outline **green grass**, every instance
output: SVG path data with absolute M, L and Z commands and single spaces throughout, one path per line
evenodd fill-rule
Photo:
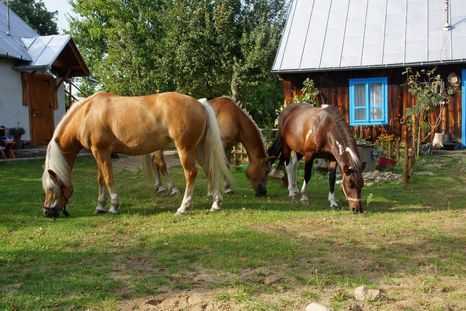
M 436 176 L 414 176 L 411 185 L 396 183 L 377 184 L 363 189 L 366 213 L 359 215 L 350 214 L 339 188 L 336 193 L 343 210 L 329 211 L 327 200 L 327 177 L 315 173 L 309 188 L 311 204 L 306 206 L 288 200 L 286 188 L 277 180 L 269 180 L 268 198 L 255 198 L 243 172 L 232 169 L 237 182 L 235 194 L 225 197 L 223 210 L 217 213 L 209 213 L 210 202 L 206 195 L 206 179 L 199 173 L 192 209 L 188 215 L 180 217 L 173 215 L 181 202 L 181 197 L 156 196 L 140 171 L 116 169 L 116 179 L 122 205 L 120 215 L 92 215 L 97 202 L 96 170 L 94 159 L 79 157 L 73 172 L 74 194 L 69 204 L 70 217 L 53 220 L 42 216 L 41 206 L 43 195 L 41 187 L 42 161 L 0 162 L 0 310 L 77 309 L 117 309 L 158 300 L 154 298 L 175 299 L 179 296 L 196 296 L 220 310 L 224 306 L 236 306 L 243 310 L 303 310 L 309 302 L 318 301 L 336 309 L 347 309 L 355 302 L 352 294 L 355 287 L 362 285 L 383 290 L 385 298 L 376 302 L 356 302 L 366 310 L 427 310 L 466 309 L 466 212 L 466 157 L 431 156 L 418 161 L 417 171 L 426 170 L 434 172 Z M 185 184 L 180 167 L 171 168 L 172 178 L 180 188 Z M 276 278 L 267 286 L 266 278 Z

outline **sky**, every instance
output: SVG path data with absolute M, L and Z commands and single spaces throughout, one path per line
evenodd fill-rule
M 60 34 L 64 32 L 62 31 L 69 28 L 68 22 L 66 16 L 67 14 L 71 14 L 71 6 L 68 2 L 68 0 L 43 0 L 44 3 L 48 11 L 58 11 L 58 22 L 57 22 Z

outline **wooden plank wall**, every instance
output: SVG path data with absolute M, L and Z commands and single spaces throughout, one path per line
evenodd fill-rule
M 379 69 L 352 71 L 335 71 L 312 73 L 286 74 L 280 75 L 284 83 L 284 97 L 287 103 L 292 103 L 293 92 L 298 93 L 302 86 L 302 82 L 307 78 L 313 79 L 316 85 L 320 89 L 322 96 L 321 101 L 331 105 L 337 106 L 339 110 L 349 123 L 349 80 L 356 78 L 381 77 L 388 77 L 389 124 L 385 126 L 357 126 L 352 128 L 356 136 L 371 140 L 375 140 L 381 133 L 393 134 L 399 137 L 404 137 L 406 132 L 404 112 L 407 107 L 412 107 L 414 103 L 414 98 L 408 92 L 407 86 L 403 85 L 406 80 L 402 73 L 405 68 L 395 68 L 391 69 Z M 435 124 L 439 115 L 443 118 L 437 129 L 431 132 L 440 132 L 450 133 L 454 139 L 461 140 L 461 93 L 459 92 L 451 98 L 451 103 L 440 111 L 439 109 L 431 114 L 430 123 Z M 438 67 L 437 73 L 442 75 L 445 79 L 451 72 L 455 72 L 460 78 L 462 66 L 458 65 L 446 65 Z M 422 136 L 426 142 L 431 141 L 433 135 L 428 135 L 431 133 L 423 133 Z M 415 70 L 432 69 L 430 68 L 414 68 Z

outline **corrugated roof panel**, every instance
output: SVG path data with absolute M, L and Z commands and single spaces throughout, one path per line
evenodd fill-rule
M 382 63 L 385 64 L 402 63 L 404 55 L 405 33 L 405 4 L 406 0 L 402 1 L 387 1 L 385 34 L 384 47 L 384 51 Z
M 327 24 L 331 2 L 327 0 L 315 0 L 313 8 L 314 12 L 320 12 L 323 14 L 311 14 L 311 19 L 309 23 L 308 31 L 303 52 L 301 63 L 301 68 L 309 68 L 309 66 L 315 66 L 319 67 L 322 53 L 322 47 L 325 41 L 326 32 L 327 28 Z
M 452 55 L 453 59 L 466 59 L 466 1 L 456 1 L 451 4 L 451 25 L 455 28 L 452 32 Z
M 382 63 L 382 60 L 384 44 L 385 19 L 386 15 L 386 1 L 377 1 L 379 2 L 370 1 L 368 4 L 364 43 L 361 65 L 371 65 L 379 63 Z
M 293 1 L 293 2 L 289 9 L 288 16 L 282 35 L 278 49 L 277 54 L 274 61 L 273 70 L 276 71 L 281 69 L 282 59 L 283 61 L 285 47 L 288 40 L 290 31 L 292 27 L 291 27 L 293 23 L 293 16 L 294 14 L 297 1 Z
M 348 11 L 348 2 L 345 0 L 333 0 L 331 6 L 327 28 L 326 38 L 324 44 L 322 53 L 322 57 L 320 63 L 320 67 L 326 67 L 331 66 L 336 63 L 339 64 L 341 59 L 342 47 L 343 38 L 345 34 L 346 18 Z
M 299 68 L 305 40 L 308 28 L 309 19 L 310 19 L 313 6 L 309 5 L 308 1 L 302 0 L 304 1 L 296 1 L 296 9 L 293 15 L 294 17 L 293 23 L 291 26 L 291 30 L 289 34 L 288 40 L 284 52 L 284 58 L 282 62 L 281 68 L 285 70 L 289 68 Z
M 309 71 L 342 68 L 365 68 L 369 66 L 412 65 L 428 62 L 439 63 L 446 61 L 465 61 L 466 55 L 466 0 L 449 0 L 452 31 L 444 31 L 445 17 L 445 0 L 295 0 L 293 4 L 294 14 L 290 14 L 277 55 L 274 70 L 301 71 Z
M 27 60 L 31 60 L 31 59 L 21 41 L 21 37 L 33 37 L 38 35 L 31 27 L 20 18 L 10 9 L 10 34 L 8 35 L 6 34 L 8 27 L 7 21 L 8 9 L 4 3 L 0 1 L 0 56 L 10 57 L 13 58 Z
M 40 37 L 41 40 L 36 40 L 31 46 L 28 50 L 34 60 L 31 65 L 38 66 L 51 65 L 56 59 L 65 47 L 71 38 L 70 35 L 56 35 L 52 36 Z M 37 51 L 39 54 L 37 55 Z
M 361 61 L 361 57 L 364 38 L 364 32 L 365 28 L 367 0 L 355 0 L 350 2 L 348 14 L 346 30 L 343 47 L 341 62 L 340 66 L 346 67 L 359 66 Z
M 409 0 L 407 7 L 406 30 L 406 45 L 404 63 L 409 63 L 423 61 L 427 61 L 427 35 L 428 7 L 428 3 L 424 0 Z

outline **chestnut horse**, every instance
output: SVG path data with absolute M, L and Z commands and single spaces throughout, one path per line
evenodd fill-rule
M 222 202 L 223 182 L 224 178 L 232 180 L 226 161 L 214 112 L 208 104 L 202 103 L 191 97 L 174 92 L 168 92 L 149 96 L 131 97 L 118 96 L 106 93 L 97 93 L 74 104 L 57 126 L 52 139 L 48 145 L 42 181 L 45 198 L 43 208 L 44 216 L 57 217 L 62 210 L 67 216 L 66 205 L 72 194 L 71 171 L 78 153 L 82 149 L 90 150 L 96 159 L 98 170 L 99 195 L 96 213 L 106 212 L 105 206 L 107 197 L 106 186 L 111 197 L 111 207 L 108 212 L 117 214 L 120 204 L 114 183 L 111 155 L 117 153 L 132 155 L 143 155 L 162 148 L 170 141 L 174 141 L 185 173 L 186 185 L 184 198 L 176 213 L 184 213 L 191 204 L 197 171 L 195 159 L 199 161 L 209 179 L 213 192 L 213 204 L 211 210 L 218 210 Z
M 213 108 L 220 129 L 221 137 L 226 156 L 230 161 L 231 149 L 240 142 L 244 147 L 248 155 L 249 165 L 245 172 L 248 179 L 255 192 L 255 196 L 265 196 L 267 192 L 266 187 L 267 176 L 270 169 L 270 165 L 261 132 L 247 111 L 243 109 L 230 97 L 222 96 L 209 101 L 209 105 Z M 154 187 L 157 192 L 165 191 L 160 178 L 164 177 L 167 181 L 168 190 L 170 194 L 174 194 L 178 191 L 169 178 L 162 150 L 153 153 L 153 163 L 155 167 L 154 178 Z M 226 193 L 231 191 L 230 184 L 226 181 L 225 186 Z
M 338 206 L 335 200 L 334 191 L 337 163 L 342 173 L 342 189 L 351 209 L 355 212 L 362 212 L 361 191 L 364 184 L 362 173 L 365 163 L 361 164 L 356 145 L 349 126 L 334 107 L 326 106 L 322 108 L 314 108 L 306 104 L 290 104 L 281 113 L 278 120 L 278 138 L 269 149 L 269 155 L 278 157 L 281 153 L 281 159 L 285 161 L 288 183 L 289 196 L 294 198 L 299 191 L 297 185 L 296 171 L 299 158 L 304 157 L 305 166 L 304 181 L 301 191 L 301 202 L 308 203 L 307 188 L 311 175 L 314 158 L 327 158 L 330 162 L 329 194 L 328 198 L 331 209 Z M 292 156 L 292 150 L 298 155 Z

